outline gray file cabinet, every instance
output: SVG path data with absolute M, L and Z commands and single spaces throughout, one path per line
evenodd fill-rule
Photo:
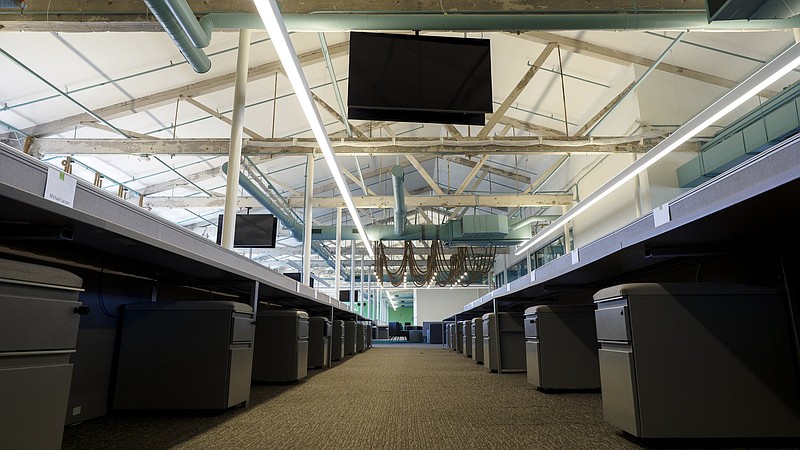
M 357 325 L 356 321 L 344 321 L 344 327 L 345 331 L 344 338 L 344 355 L 352 355 L 356 354 L 357 350 Z
M 472 318 L 470 325 L 472 337 L 471 335 L 472 349 L 473 350 L 472 357 L 473 361 L 479 364 L 484 364 L 484 358 L 483 331 L 482 321 L 482 317 Z
M 444 340 L 443 339 L 443 324 L 440 322 L 431 322 L 428 327 L 427 334 L 427 343 L 432 344 L 443 344 Z
M 258 312 L 257 319 L 256 336 L 253 363 L 253 381 L 275 382 L 294 381 L 299 380 L 307 376 L 309 346 L 309 315 L 303 311 L 267 310 Z
M 116 409 L 223 409 L 249 401 L 255 327 L 252 307 L 245 304 L 227 301 L 135 302 L 122 307 L 123 312 L 116 380 L 112 405 Z
M 24 448 L 59 449 L 61 445 L 73 367 L 69 362 L 71 354 L 75 352 L 79 322 L 79 314 L 85 311 L 78 300 L 82 279 L 67 271 L 38 265 L 0 259 L 0 448 L 9 449 Z
M 456 341 L 456 323 L 448 323 L 448 346 L 451 350 L 456 351 L 458 350 L 458 345 Z
M 344 358 L 345 354 L 345 328 L 344 321 L 340 320 L 334 320 L 332 324 L 331 337 L 331 361 L 338 361 Z
M 473 353 L 472 346 L 472 342 L 471 321 L 466 320 L 459 322 L 459 326 L 462 330 L 462 346 L 463 352 L 465 356 L 471 358 Z
M 592 389 L 600 387 L 597 335 L 595 325 L 595 306 L 540 305 L 529 308 L 525 311 L 525 324 L 527 375 L 528 382 L 541 389 Z
M 625 284 L 604 289 L 595 294 L 597 336 L 600 343 L 599 358 L 601 375 L 603 410 L 605 420 L 629 433 L 642 438 L 800 437 L 800 397 L 794 351 L 795 342 L 790 329 L 786 299 L 769 289 L 751 286 L 708 284 Z
M 367 345 L 367 325 L 363 322 L 360 321 L 356 323 L 356 352 L 360 353 L 366 351 Z
M 490 371 L 501 373 L 506 372 L 526 372 L 526 362 L 523 313 L 499 312 L 500 313 L 487 313 L 482 316 L 484 362 Z
M 464 353 L 464 344 L 463 340 L 464 332 L 461 322 L 457 322 L 453 324 L 454 332 L 454 338 L 455 350 L 459 353 Z
M 331 335 L 332 328 L 330 320 L 324 317 L 309 317 L 309 341 L 308 364 L 308 368 L 312 369 L 328 367 L 330 363 Z

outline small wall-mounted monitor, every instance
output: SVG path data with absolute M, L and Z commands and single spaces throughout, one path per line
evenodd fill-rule
M 278 227 L 276 217 L 269 214 L 237 214 L 236 218 L 234 240 L 233 248 L 275 248 L 277 231 Z M 221 244 L 222 239 L 223 215 L 218 215 L 217 244 Z
M 349 302 L 351 301 L 350 296 L 350 290 L 340 290 L 339 293 L 339 301 L 342 302 Z M 358 290 L 354 290 L 354 298 L 355 296 L 354 302 L 358 302 L 359 300 L 359 292 Z
M 302 274 L 298 272 L 294 272 L 290 273 L 283 273 L 283 275 L 288 277 L 298 282 L 302 282 Z M 313 288 L 314 286 L 314 280 L 313 276 L 310 280 L 309 287 Z
M 485 114 L 493 111 L 491 72 L 490 43 L 489 39 L 480 39 L 351 32 L 350 48 L 348 96 L 348 118 L 352 119 L 455 124 L 485 125 Z

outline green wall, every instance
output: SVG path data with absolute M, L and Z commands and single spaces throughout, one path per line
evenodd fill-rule
M 400 307 L 395 310 L 389 305 L 388 312 L 388 322 L 399 322 L 402 324 L 409 322 L 413 324 L 413 307 Z

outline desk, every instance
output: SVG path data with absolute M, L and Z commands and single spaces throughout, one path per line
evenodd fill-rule
M 790 230 L 796 230 L 800 221 L 800 211 L 796 201 L 800 196 L 800 137 L 794 137 L 765 151 L 733 169 L 669 202 L 669 222 L 656 226 L 653 213 L 649 213 L 621 228 L 589 244 L 575 250 L 576 258 L 569 254 L 536 269 L 534 274 L 528 274 L 477 299 L 443 320 L 447 321 L 469 319 L 493 311 L 495 301 L 505 311 L 521 311 L 530 306 L 583 295 L 577 303 L 591 303 L 591 295 L 599 289 L 632 279 L 647 279 L 657 275 L 677 281 L 691 276 L 694 282 L 694 273 L 680 273 L 672 266 L 733 251 L 738 252 L 752 264 L 747 270 L 763 270 L 767 261 L 775 262 L 775 255 L 780 252 L 790 255 L 787 247 L 800 247 Z
M 127 303 L 165 299 L 194 300 L 199 299 L 237 301 L 256 307 L 260 301 L 339 319 L 356 320 L 361 318 L 338 301 L 222 247 L 213 242 L 85 182 L 78 179 L 72 208 L 43 198 L 49 165 L 16 151 L 0 148 L 0 253 L 0 257 L 26 260 L 64 268 L 84 278 L 86 290 L 80 300 L 92 309 L 81 321 L 77 350 L 73 357 L 74 371 L 67 424 L 105 415 L 117 337 L 118 308 Z

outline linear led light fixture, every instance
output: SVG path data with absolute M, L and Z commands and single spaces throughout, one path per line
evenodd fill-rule
M 516 249 L 515 255 L 520 255 L 562 229 L 565 223 L 573 219 L 599 201 L 642 172 L 681 145 L 715 122 L 800 65 L 800 43 L 794 45 L 765 65 L 743 82 L 731 90 L 714 103 L 654 147 L 643 156 L 605 184 L 569 211 Z
M 278 7 L 275 0 L 254 0 L 255 5 L 282 64 L 286 75 L 289 80 L 321 150 L 332 175 L 358 230 L 360 236 L 370 257 L 374 259 L 374 253 L 353 201 L 348 187 L 344 180 L 330 141 L 317 108 L 311 96 L 310 90 Z

